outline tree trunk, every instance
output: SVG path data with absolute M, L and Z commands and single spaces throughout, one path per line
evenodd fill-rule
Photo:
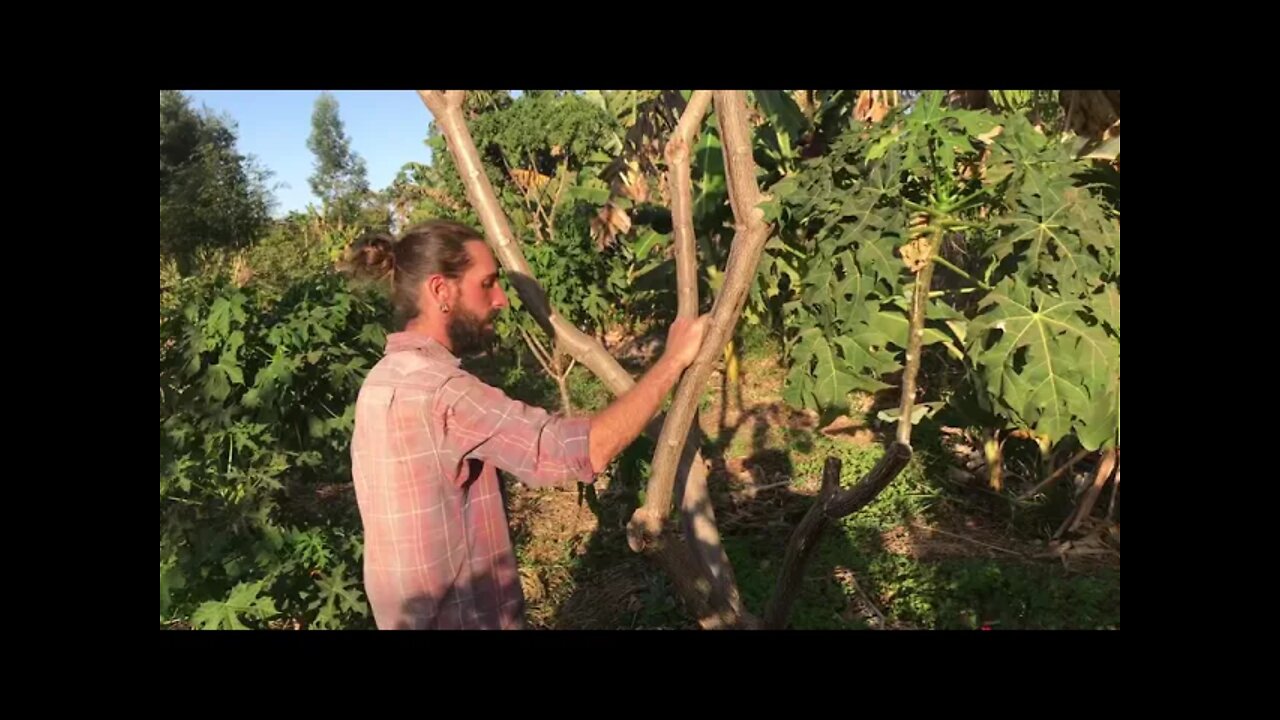
M 628 527 L 629 541 L 633 549 L 640 550 L 661 535 L 665 520 L 670 511 L 676 471 L 691 454 L 686 442 L 705 385 L 738 320 L 770 229 L 757 205 L 762 200 L 756 181 L 756 166 L 752 156 L 751 133 L 747 123 L 745 97 L 741 91 L 717 91 L 714 97 L 724 150 L 729 195 L 737 228 L 722 287 L 713 307 L 711 324 L 697 358 L 682 378 L 658 441 L 644 505 L 636 511 Z
M 690 150 L 695 145 L 695 137 L 712 101 L 712 92 L 699 89 L 692 94 L 665 149 L 672 216 L 677 278 L 678 318 L 695 318 L 699 310 L 696 244 L 692 216 L 692 190 Z M 719 615 L 743 615 L 743 609 L 732 567 L 720 539 L 706 482 L 697 482 L 686 469 L 678 472 L 674 492 L 680 500 L 682 525 L 686 541 L 701 566 L 699 575 L 709 579 L 708 603 Z M 701 434 L 689 433 L 687 441 L 701 447 Z
M 897 442 L 909 446 L 912 429 L 911 412 L 913 408 L 917 386 L 917 379 L 920 366 L 925 315 L 934 266 L 933 258 L 937 256 L 943 233 L 941 229 L 934 229 L 928 243 L 924 263 L 917 272 L 913 290 L 911 317 L 906 354 L 906 363 L 903 375 L 900 405 L 900 417 L 897 432 Z

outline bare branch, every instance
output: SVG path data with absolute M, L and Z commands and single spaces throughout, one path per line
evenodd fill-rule
M 1067 473 L 1080 461 L 1092 453 L 1086 449 L 1082 449 L 1070 458 L 1067 463 L 1055 470 L 1050 476 L 1033 488 L 1018 498 L 1020 500 L 1027 500 L 1045 491 L 1054 484 Z
M 909 445 L 895 442 L 887 448 L 885 454 L 875 466 L 853 487 L 836 494 L 827 505 L 826 512 L 829 518 L 836 519 L 848 516 L 866 506 L 878 496 L 909 462 L 913 454 Z
M 548 349 L 535 335 L 529 334 L 529 338 L 536 346 L 549 365 L 554 364 L 554 361 L 558 352 L 554 352 Z
M 548 374 L 553 376 L 555 375 L 550 366 L 550 361 L 545 354 L 545 350 L 541 350 L 541 344 L 537 342 L 535 338 L 522 327 L 519 330 L 523 338 L 539 363 Z
M 1107 515 L 1108 521 L 1111 521 L 1114 517 L 1118 495 L 1120 488 L 1120 468 L 1118 460 L 1112 485 L 1112 492 L 1110 498 Z
M 692 187 L 690 157 L 696 133 L 707 112 L 712 96 L 710 91 L 700 90 L 694 92 L 665 148 L 665 155 L 668 166 L 668 184 L 671 195 L 670 205 L 672 214 L 677 280 L 678 317 L 695 317 L 698 310 L 696 247 L 692 215 Z
M 698 129 L 706 115 L 712 99 L 711 91 L 700 90 L 693 93 L 665 148 L 667 164 L 677 276 L 678 317 L 695 318 L 699 309 L 696 240 L 693 229 L 692 208 L 691 152 Z M 702 564 L 702 570 L 712 581 L 711 596 L 738 613 L 743 612 L 731 566 L 720 539 L 707 486 L 699 473 L 688 474 L 688 469 L 695 457 L 682 457 L 673 492 L 680 498 L 682 527 L 687 541 Z M 691 435 L 685 446 L 699 447 L 700 441 Z M 678 478 L 690 478 L 681 487 Z
M 533 208 L 536 214 L 541 219 L 540 226 L 550 228 L 553 224 L 545 210 L 544 203 L 546 188 L 538 185 L 537 179 L 540 175 L 532 149 L 528 149 L 527 153 L 530 165 L 528 189 L 536 192 Z M 540 236 L 544 241 L 550 237 L 549 231 L 544 235 L 539 231 Z M 528 190 L 525 197 L 529 195 Z
M 553 200 L 548 229 L 547 233 L 549 237 L 554 237 L 556 213 L 561 202 L 565 186 L 569 173 L 567 162 L 561 162 L 559 170 L 560 182 Z
M 783 629 L 795 598 L 798 594 L 801 579 L 810 556 L 829 520 L 826 514 L 826 506 L 838 489 L 842 462 L 838 456 L 827 457 L 824 465 L 821 490 L 816 500 L 793 532 L 787 546 L 774 591 L 765 613 L 764 623 L 767 629 Z
M 745 97 L 741 91 L 716 91 L 714 98 L 724 144 L 725 161 L 738 229 L 725 273 L 724 283 L 713 308 L 711 325 L 697 358 L 682 378 L 660 436 L 647 489 L 645 505 L 636 511 L 628 527 L 629 544 L 637 551 L 661 534 L 666 516 L 670 511 L 677 469 L 686 455 L 686 440 L 696 412 L 698 399 L 716 362 L 735 328 L 756 270 L 770 226 L 763 221 L 763 212 L 756 207 L 761 199 L 756 180 L 756 166 L 752 156 L 751 135 L 747 122 Z

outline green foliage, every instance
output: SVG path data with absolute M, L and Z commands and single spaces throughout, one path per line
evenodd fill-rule
M 176 260 L 180 274 L 189 274 L 196 252 L 203 248 L 225 248 L 246 246 L 259 236 L 268 223 L 271 200 L 266 184 L 270 174 L 251 158 L 236 151 L 236 132 L 233 124 L 206 111 L 196 112 L 187 96 L 177 91 L 160 91 L 160 253 Z
M 312 130 L 306 145 L 314 156 L 314 171 L 308 180 L 311 190 L 323 203 L 325 210 L 333 217 L 352 221 L 359 213 L 361 205 L 369 189 L 365 161 L 352 150 L 339 113 L 338 101 L 326 91 L 317 98 L 311 120 Z
M 944 491 L 926 471 L 928 465 L 918 454 L 897 479 L 867 507 L 828 528 L 817 547 L 789 621 L 794 629 L 863 629 L 869 626 L 857 611 L 868 599 L 885 617 L 888 626 L 927 629 L 975 630 L 985 626 L 995 629 L 1099 629 L 1120 627 L 1119 570 L 1103 569 L 1072 573 L 1056 562 L 993 553 L 985 558 L 982 546 L 949 546 L 951 552 L 922 557 L 920 545 L 911 552 L 887 546 L 886 537 L 902 537 L 910 526 L 936 526 L 955 512 L 952 504 L 965 498 Z M 808 497 L 789 506 L 786 523 L 743 531 L 726 528 L 724 540 L 746 605 L 764 608 L 776 582 L 780 552 L 796 520 L 813 499 Z M 820 476 L 824 459 L 834 454 L 843 460 L 841 484 L 850 487 L 884 455 L 882 447 L 865 448 L 819 436 L 811 454 L 802 455 L 791 449 L 796 479 L 812 480 Z M 932 534 L 919 528 L 912 534 L 927 546 Z M 851 585 L 850 577 L 856 580 L 860 593 Z
M 597 412 L 604 409 L 613 397 L 600 381 L 586 369 L 581 367 L 575 367 L 569 376 L 568 387 L 570 397 L 576 409 L 585 412 Z
M 491 183 L 499 191 L 504 207 L 520 205 L 514 185 L 507 172 L 508 168 L 520 168 L 536 171 L 544 175 L 554 175 L 562 161 L 569 171 L 578 171 L 590 164 L 609 161 L 609 156 L 597 157 L 602 145 L 616 134 L 616 121 L 604 110 L 579 96 L 540 93 L 522 96 L 509 104 L 493 102 L 488 109 L 481 104 L 469 115 L 469 129 Z M 432 151 L 434 168 L 445 191 L 453 198 L 466 198 L 462 183 L 439 129 L 433 123 L 427 142 Z
M 893 615 L 896 621 L 916 627 L 953 630 L 974 630 L 984 627 L 1000 630 L 1037 629 L 1117 629 L 1120 624 L 1118 571 L 1104 571 L 1091 575 L 1070 574 L 1059 566 L 965 558 L 925 563 L 903 555 L 883 554 L 864 567 L 868 586 L 891 598 L 882 610 Z
M 577 326 L 592 329 L 602 328 L 610 317 L 615 295 L 607 283 L 609 266 L 592 241 L 588 227 L 589 218 L 570 209 L 561 213 L 557 223 L 557 233 L 545 242 L 526 243 L 522 249 L 532 269 L 553 305 Z
M 192 616 L 191 623 L 196 629 L 209 630 L 241 630 L 250 629 L 240 620 L 243 616 L 259 622 L 275 617 L 278 612 L 272 599 L 268 597 L 259 597 L 264 583 L 260 581 L 253 583 L 240 583 L 225 601 L 209 601 L 201 604 Z
M 990 90 L 989 94 L 992 102 L 1000 112 L 1024 114 L 1036 120 L 1053 124 L 1064 118 L 1064 111 L 1059 99 L 1059 91 L 1053 90 Z
M 981 384 L 980 404 L 1015 427 L 1027 428 L 1055 443 L 1073 433 L 1090 449 L 1119 441 L 1119 226 L 1111 211 L 1080 179 L 1087 165 L 1074 159 L 1062 144 L 1037 132 L 1023 114 L 1000 117 L 986 112 L 944 109 L 941 93 L 924 93 L 907 114 L 896 112 L 879 125 L 856 125 L 835 139 L 829 152 L 771 187 L 785 244 L 802 248 L 795 256 L 802 279 L 785 303 L 791 365 L 784 396 L 792 405 L 830 412 L 845 411 L 851 390 L 885 390 L 902 366 L 913 278 L 900 257 L 902 246 L 919 234 L 908 230 L 908 218 L 922 210 L 930 220 L 924 232 L 947 232 L 943 255 L 948 267 L 938 269 L 926 315 L 925 348 L 964 365 Z M 973 290 L 988 293 L 975 303 Z
M 541 94 L 533 96 L 522 96 L 503 111 L 483 114 L 470 126 L 477 145 L 490 157 L 497 156 L 513 166 L 521 166 L 551 175 L 563 157 L 571 170 L 578 170 L 587 164 L 608 136 L 617 130 L 616 121 L 593 104 L 576 95 Z
M 323 274 L 298 280 L 276 299 L 259 293 L 253 286 L 237 288 L 220 278 L 183 283 L 176 289 L 180 302 L 161 316 L 160 510 L 161 620 L 189 617 L 194 626 L 212 628 L 258 627 L 280 615 L 318 626 L 349 625 L 368 615 L 350 568 L 359 568 L 358 518 L 349 497 L 322 512 L 325 497 L 350 483 L 349 441 L 354 415 L 354 400 L 365 374 L 382 353 L 386 301 L 349 290 L 340 276 Z
M 1112 368 L 1118 364 L 1119 344 L 1108 337 L 1087 301 L 1050 296 L 1008 278 L 984 299 L 983 311 L 970 328 L 976 338 L 997 338 L 988 349 L 976 342 L 971 348 L 971 358 L 982 370 L 990 392 L 1020 426 L 1033 427 L 1056 442 L 1076 428 L 1083 445 L 1093 450 L 1119 432 L 1119 393 L 1113 382 Z
M 307 214 L 293 213 L 284 219 L 273 223 L 271 230 L 245 253 L 244 260 L 251 272 L 251 281 L 260 295 L 276 299 L 300 279 L 311 278 L 331 271 L 347 247 L 359 237 L 361 229 L 353 226 L 334 227 L 313 209 Z

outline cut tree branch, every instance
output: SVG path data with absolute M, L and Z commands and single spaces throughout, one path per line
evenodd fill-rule
M 817 545 L 821 535 L 829 521 L 826 512 L 827 506 L 838 490 L 842 463 L 838 456 L 827 457 L 824 465 L 821 487 L 818 497 L 792 534 L 787 546 L 773 594 L 765 611 L 764 626 L 768 629 L 783 629 L 800 587 L 804 571 L 813 550 Z
M 895 442 L 891 444 L 882 458 L 854 487 L 841 491 L 839 487 L 841 460 L 837 457 L 828 457 L 825 462 L 819 496 L 794 531 L 788 544 L 775 588 L 765 615 L 764 626 L 769 629 L 783 629 L 800 589 L 805 568 L 826 527 L 833 521 L 852 514 L 869 504 L 896 478 L 911 459 L 912 453 L 910 446 Z

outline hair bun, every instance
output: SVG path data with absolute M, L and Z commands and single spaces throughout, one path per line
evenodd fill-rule
M 381 233 L 375 233 L 357 240 L 348 250 L 343 264 L 346 270 L 355 274 L 376 279 L 384 277 L 393 271 L 395 266 L 395 244 L 391 236 Z

